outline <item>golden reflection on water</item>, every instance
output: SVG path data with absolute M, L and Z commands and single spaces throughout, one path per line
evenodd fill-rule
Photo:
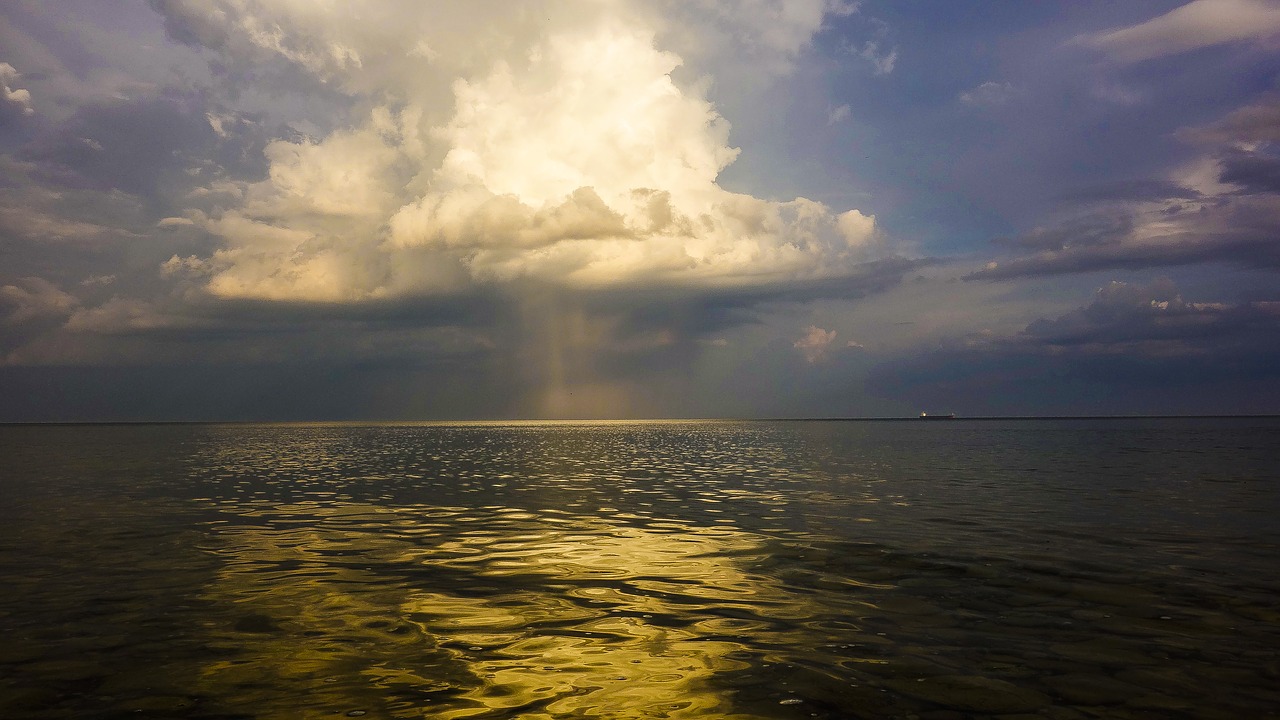
M 745 566 L 761 553 L 760 538 L 731 528 L 655 523 L 640 527 L 546 512 L 537 515 L 509 508 L 414 510 L 367 506 L 334 508 L 303 503 L 266 509 L 270 525 L 225 527 L 217 553 L 228 561 L 206 595 L 238 619 L 208 629 L 228 657 L 206 665 L 200 679 L 202 695 L 233 697 L 259 717 L 332 717 L 335 711 L 365 713 L 371 716 L 453 718 L 599 716 L 673 718 L 757 718 L 736 711 L 730 694 L 712 682 L 717 675 L 749 668 L 747 639 L 778 622 L 803 619 L 809 612 L 804 601 L 770 578 L 752 574 Z M 440 538 L 446 522 L 455 529 Z
M 541 708 L 538 713 L 521 712 L 525 717 L 631 712 L 646 716 L 677 718 L 733 715 L 725 696 L 707 683 L 715 673 L 748 667 L 730 656 L 745 649 L 732 636 L 750 634 L 760 624 L 749 618 L 767 606 L 777 618 L 795 613 L 796 602 L 774 582 L 747 574 L 728 558 L 758 549 L 757 543 L 746 534 L 726 529 L 686 529 L 686 533 L 648 531 L 596 523 L 569 534 L 553 533 L 515 538 L 467 537 L 441 549 L 460 553 L 446 565 L 475 566 L 477 576 L 495 578 L 532 573 L 545 576 L 548 587 L 567 581 L 574 583 L 558 595 L 538 589 L 480 601 L 437 593 L 420 594 L 405 607 L 433 635 L 448 636 L 478 651 L 470 663 L 487 682 L 466 696 L 486 709 Z M 739 608 L 745 618 L 698 617 L 698 607 Z M 474 711 L 462 709 L 438 715 L 447 718 L 472 717 Z M 481 548 L 479 557 L 464 552 Z

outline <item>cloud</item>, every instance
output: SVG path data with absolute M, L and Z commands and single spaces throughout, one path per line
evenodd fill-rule
M 996 107 L 1006 104 L 1014 93 L 1014 89 L 1010 82 L 987 81 L 972 89 L 959 94 L 959 100 L 962 104 L 975 107 Z
M 197 93 L 164 91 L 82 105 L 70 118 L 38 136 L 20 150 L 20 156 L 31 164 L 30 174 L 47 184 L 67 188 L 125 192 L 147 202 L 174 202 L 195 187 L 231 176 L 260 176 L 264 170 L 262 129 L 246 118 L 224 120 L 220 134 L 207 121 L 208 99 Z
M 1077 348 L 1084 352 L 1139 353 L 1154 355 L 1200 352 L 1202 346 L 1212 338 L 1239 331 L 1241 323 L 1248 324 L 1258 321 L 1280 324 L 1280 307 L 1268 302 L 1231 306 L 1220 303 L 1189 303 L 1184 301 L 1176 285 L 1169 278 L 1160 278 L 1145 286 L 1115 281 L 1097 290 L 1093 301 L 1088 305 L 1057 318 L 1037 320 L 1026 327 L 1020 339 L 1026 343 L 1051 348 Z
M 995 243 L 1014 252 L 969 275 L 968 279 L 999 279 L 1087 272 L 1106 269 L 1131 269 L 1211 263 L 1222 263 L 1268 270 L 1280 270 L 1280 247 L 1273 241 L 1280 228 L 1280 159 L 1271 151 L 1268 141 L 1276 121 L 1275 98 L 1268 97 L 1256 104 L 1238 109 L 1209 125 L 1179 129 L 1175 136 L 1194 146 L 1200 154 L 1162 178 L 1139 178 L 1100 184 L 1068 194 L 1067 198 L 1079 204 L 1055 224 L 1038 227 L 1017 237 L 996 239 Z
M 759 85 L 761 80 L 785 76 L 792 72 L 798 59 L 830 19 L 845 17 L 858 13 L 858 3 L 844 0 L 662 0 L 654 3 L 619 2 L 614 7 L 646 8 L 647 22 L 658 28 L 661 42 L 686 60 L 692 60 L 718 77 L 722 74 L 730 76 L 735 84 Z M 653 17 L 655 9 L 662 17 Z
M 807 361 L 812 364 L 824 360 L 837 334 L 834 330 L 829 331 L 815 326 L 808 326 L 805 336 L 794 342 L 793 346 L 800 351 Z
M 31 94 L 29 90 L 15 87 L 21 75 L 13 66 L 6 62 L 0 62 L 0 128 L 20 118 L 34 115 L 34 110 L 31 104 Z
M 1004 367 L 1077 355 L 1105 343 L 1097 320 L 1063 318 L 1070 286 L 1095 277 L 1044 277 L 1192 264 L 1198 293 L 1218 282 L 1264 285 L 1279 267 L 1276 162 L 1277 100 L 1260 92 L 1269 38 L 1245 38 L 1173 63 L 1125 64 L 1135 36 L 1099 40 L 1096 63 L 1075 47 L 1046 65 L 1027 56 L 1051 47 L 1062 26 L 1023 15 L 1017 24 L 1025 42 L 1004 45 L 995 75 L 988 50 L 1008 39 L 1010 17 L 981 18 L 941 6 L 886 25 L 850 4 L 822 0 L 475 0 L 467 3 L 160 0 L 106 9 L 78 0 L 75 12 L 52 12 L 36 1 L 0 13 L 0 46 L 6 47 L 6 111 L 29 119 L 3 131 L 0 165 L 0 286 L 38 295 L 23 279 L 38 276 L 75 302 L 5 326 L 2 355 L 28 363 L 136 363 L 139 367 L 316 362 L 311 391 L 376 366 L 396 408 L 398 370 L 416 387 L 475 386 L 490 410 L 528 415 L 667 412 L 672 408 L 778 408 L 833 407 L 872 362 L 980 328 L 947 351 Z M 901 257 L 882 226 L 917 238 L 920 246 L 966 259 L 931 266 L 925 281 L 902 284 L 903 274 L 928 263 Z M 801 138 L 764 107 L 817 112 L 834 130 Z M 962 83 L 880 83 L 941 59 Z M 1187 311 L 1151 316 L 1149 324 L 1222 323 L 1222 315 Z M 800 346 L 810 323 L 831 338 L 810 367 Z M 967 255 L 972 239 L 1004 234 L 980 260 Z M 972 276 L 1002 283 L 951 282 L 988 259 L 993 265 Z M 1093 17 L 1133 17 L 1133 9 L 1116 6 Z M 847 92 L 828 104 L 820 98 L 834 83 Z M 8 308 L 36 307 L 11 289 Z
M 297 365 L 300 357 L 347 379 L 376 366 L 388 388 L 399 370 L 417 386 L 477 386 L 489 413 L 547 416 L 664 414 L 674 407 L 693 408 L 693 375 L 753 349 L 760 327 L 778 308 L 829 297 L 855 298 L 882 291 L 925 262 L 899 257 L 867 211 L 798 197 L 772 197 L 721 184 L 721 175 L 738 157 L 724 108 L 741 108 L 804 62 L 830 18 L 854 13 L 853 4 L 828 0 L 634 1 L 479 1 L 462 6 L 389 0 L 368 6 L 244 0 L 152 0 L 151 34 L 163 23 L 173 43 L 145 57 L 175 61 L 176 75 L 136 70 L 142 54 L 111 70 L 121 76 L 92 93 L 55 81 L 67 62 L 104 63 L 54 43 L 40 73 L 26 59 L 45 121 L 15 136 L 0 202 L 0 224 L 23 244 L 24 266 L 5 268 L 19 278 L 55 263 L 44 247 L 63 237 L 50 286 L 72 288 L 75 305 L 5 331 L 3 352 L 8 367 L 133 365 L 149 368 Z M 791 363 L 800 361 L 787 331 L 769 336 L 769 352 Z M 896 54 L 872 48 L 866 58 L 888 73 Z M 416 407 L 427 414 L 472 412 L 463 397 L 445 409 Z M 74 22 L 46 22 L 80 38 Z M 832 109 L 833 123 L 852 116 L 845 107 Z M 128 84 L 129 74 L 158 81 Z
M 1099 212 L 1094 214 L 1069 219 L 1054 227 L 1037 227 L 1028 232 L 1013 238 L 996 238 L 993 243 L 1014 248 L 1050 252 L 1060 252 L 1067 248 L 1091 248 L 1099 246 L 1113 246 L 1132 236 L 1134 229 L 1134 219 L 1128 214 L 1109 212 Z
M 1132 63 L 1186 52 L 1225 43 L 1268 39 L 1280 34 L 1280 5 L 1266 0 L 1194 0 L 1165 14 L 1136 25 L 1077 37 L 1076 42 L 1099 49 L 1121 62 Z
M 1097 290 L 1091 303 L 1061 316 L 1036 320 L 1028 325 L 1018 337 L 999 339 L 994 342 L 1040 353 L 1057 354 L 1065 353 L 1083 356 L 1118 355 L 1147 359 L 1194 358 L 1209 362 L 1220 356 L 1265 356 L 1280 353 L 1280 302 L 1267 300 L 1237 303 L 1186 301 L 1175 283 L 1167 278 L 1159 278 L 1145 285 L 1115 281 Z
M 118 228 L 64 217 L 45 208 L 37 207 L 19 202 L 9 202 L 4 198 L 0 198 L 0 231 L 8 237 L 43 243 L 66 241 L 86 241 L 122 234 Z
M 1091 303 L 1056 317 L 1037 319 L 1015 334 L 974 333 L 945 343 L 937 350 L 877 366 L 868 379 L 868 387 L 924 405 L 943 405 L 970 414 L 1019 412 L 1026 397 L 1034 396 L 1044 412 L 1069 414 L 1090 413 L 1268 412 L 1280 396 L 1280 301 L 1266 300 L 1237 303 L 1188 301 L 1173 282 L 1164 277 L 1145 285 L 1115 281 L 1097 290 Z
M 1100 183 L 1078 189 L 1065 194 L 1066 199 L 1079 202 L 1153 201 L 1173 199 L 1190 200 L 1201 198 L 1201 193 L 1171 180 L 1156 178 L 1137 178 Z
M 64 329 L 71 332 L 86 332 L 108 334 L 155 331 L 175 327 L 185 327 L 189 325 L 189 321 L 168 313 L 151 302 L 130 298 L 113 297 L 106 302 L 95 307 L 77 309 L 67 320 Z
M 13 364 L 23 348 L 56 331 L 70 316 L 80 308 L 80 300 L 46 279 L 38 277 L 24 277 L 5 284 L 0 284 L 0 367 Z
M 1170 205 L 1171 214 L 1161 217 L 1157 212 L 1140 219 L 1134 230 L 1117 242 L 1089 242 L 1090 238 L 1055 249 L 1041 249 L 1030 254 L 990 262 L 982 269 L 969 274 L 966 279 L 998 280 L 1015 278 L 1090 272 L 1109 269 L 1137 269 L 1222 262 L 1244 267 L 1275 270 L 1280 268 L 1280 250 L 1274 242 L 1275 233 L 1280 230 L 1280 204 L 1274 197 L 1260 202 L 1231 202 L 1226 209 L 1201 215 L 1195 210 L 1188 211 Z M 1064 238 L 1069 235 L 1059 230 L 1045 232 L 1045 237 Z M 1116 218 L 1117 227 L 1123 227 L 1124 218 Z
M 224 240 L 224 249 L 206 259 L 211 269 L 207 289 L 219 297 L 354 302 L 395 295 L 451 293 L 466 285 L 531 281 L 578 288 L 627 287 L 645 284 L 692 287 L 723 287 L 783 284 L 854 275 L 859 264 L 886 256 L 872 217 L 852 208 L 842 212 L 803 197 L 785 203 L 726 191 L 716 177 L 739 153 L 728 141 L 729 126 L 706 97 L 706 86 L 675 81 L 683 58 L 659 45 L 670 27 L 648 4 L 602 3 L 571 14 L 561 2 L 546 2 L 545 11 L 489 24 L 463 23 L 458 34 L 434 35 L 440 9 L 403 10 L 394 24 L 374 18 L 351 27 L 345 10 L 310 5 L 264 7 L 226 0 L 158 2 L 176 37 L 226 53 L 230 49 L 291 67 L 375 105 L 364 119 L 320 138 L 278 139 L 265 146 L 268 178 L 248 188 L 243 205 L 185 217 Z M 817 32 L 826 13 L 852 10 L 821 2 L 742 2 L 734 32 L 746 33 L 773 57 L 790 58 Z M 686 12 L 720 14 L 719 6 L 696 6 Z M 422 42 L 433 50 L 431 58 L 409 52 Z
M 1280 194 L 1280 157 L 1263 152 L 1231 153 L 1223 158 L 1221 164 L 1222 170 L 1219 178 L 1220 182 L 1236 186 L 1242 193 L 1255 194 Z
M 79 304 L 78 299 L 63 291 L 45 279 L 36 277 L 27 277 L 10 284 L 0 286 L 0 323 L 7 325 L 16 325 L 39 319 L 67 317 Z
M 373 110 L 366 124 L 358 128 L 338 130 L 317 143 L 307 136 L 297 140 L 274 140 L 265 147 L 264 154 L 268 162 L 269 188 L 276 195 L 269 201 L 263 198 L 257 211 L 328 218 L 355 218 L 385 215 L 393 207 L 395 186 L 409 179 L 397 172 L 395 143 L 399 140 L 399 130 L 387 108 L 379 107 Z
M 892 29 L 890 25 L 877 17 L 862 15 L 860 23 L 872 39 L 857 41 L 842 36 L 838 45 L 842 51 L 867 63 L 875 76 L 887 76 L 894 71 L 899 55 L 898 47 L 892 41 Z M 862 9 L 859 4 L 854 4 L 845 9 L 844 15 L 853 15 Z
M 1212 145 L 1224 145 L 1233 147 L 1262 142 L 1280 142 L 1280 95 L 1270 94 L 1255 103 L 1236 109 L 1217 121 L 1204 126 L 1184 128 L 1177 133 L 1178 137 L 1188 141 Z
M 882 50 L 879 41 L 867 41 L 858 53 L 859 57 L 871 64 L 875 75 L 882 76 L 892 73 L 898 58 L 898 51 L 897 47 L 887 50 Z
M 703 71 L 744 66 L 753 74 L 786 75 L 828 17 L 851 14 L 857 5 L 841 0 L 688 0 L 581 2 L 577 0 L 525 0 L 516 7 L 506 0 L 473 0 L 464 6 L 408 0 L 386 0 L 370 7 L 290 2 L 265 4 L 246 0 L 151 0 L 152 7 L 162 14 L 167 32 L 177 41 L 217 52 L 219 73 L 238 86 L 272 82 L 283 91 L 317 91 L 323 88 L 352 97 L 384 93 L 403 99 L 414 96 L 446 101 L 453 80 L 483 72 L 497 59 L 515 63 L 526 56 L 547 26 L 568 30 L 589 26 L 604 17 L 655 31 L 674 52 L 699 61 Z

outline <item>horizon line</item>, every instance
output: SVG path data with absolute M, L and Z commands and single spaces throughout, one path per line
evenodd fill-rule
M 812 416 L 790 417 L 679 417 L 657 418 L 515 418 L 493 419 L 352 419 L 275 420 L 269 419 L 243 420 L 30 420 L 0 421 L 0 426 L 75 426 L 98 425 L 398 425 L 406 426 L 457 425 L 541 425 L 701 423 L 724 422 L 903 422 L 924 420 L 923 415 L 905 416 Z M 1210 413 L 1206 414 L 1125 414 L 1021 415 L 927 416 L 929 421 L 1065 420 L 1219 419 L 1280 419 L 1280 413 Z

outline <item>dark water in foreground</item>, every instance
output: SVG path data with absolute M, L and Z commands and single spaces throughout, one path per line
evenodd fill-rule
M 1189 420 L 672 423 L 442 426 L 210 425 L 0 427 L 0 718 L 878 718 L 882 717 L 1257 718 L 1280 714 L 1280 420 Z

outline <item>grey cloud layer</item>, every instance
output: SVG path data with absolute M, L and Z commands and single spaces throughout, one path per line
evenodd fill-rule
M 1280 302 L 1202 303 L 1185 300 L 1172 280 L 1160 279 L 1145 286 L 1114 282 L 1100 289 L 1091 303 L 1061 316 L 1033 321 L 1019 334 L 1008 336 L 973 335 L 907 361 L 881 366 L 872 373 L 868 383 L 884 393 L 897 393 L 973 415 L 1018 413 L 1020 395 L 1039 397 L 1042 411 L 1050 414 L 1232 412 L 1269 412 L 1280 399 Z
M 1274 95 L 1254 104 L 1234 111 L 1210 125 L 1182 129 L 1176 134 L 1195 148 L 1200 157 L 1173 171 L 1173 177 L 1130 180 L 1086 189 L 1068 196 L 1083 213 L 997 244 L 1025 252 L 1000 259 L 968 277 L 988 280 L 1112 269 L 1133 269 L 1217 262 L 1246 267 L 1280 269 L 1280 165 L 1269 140 L 1280 135 L 1280 105 Z

